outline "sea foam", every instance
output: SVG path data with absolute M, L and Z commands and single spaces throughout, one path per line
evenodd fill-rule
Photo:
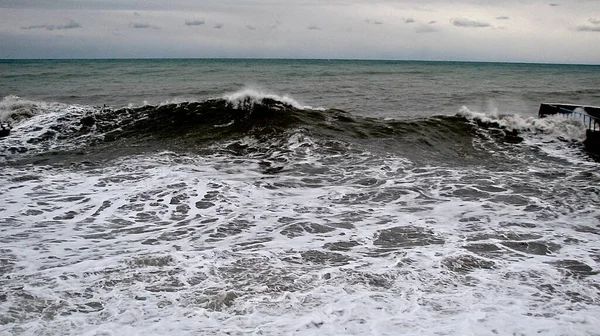
M 582 141 L 585 139 L 586 129 L 581 120 L 574 118 L 568 118 L 561 115 L 549 116 L 544 118 L 532 117 L 524 117 L 518 114 L 506 115 L 473 111 L 468 108 L 463 106 L 457 114 L 471 120 L 494 125 L 498 127 L 513 131 L 513 130 L 532 133 L 530 134 L 547 135 L 568 140 L 575 140 Z
M 536 161 L 531 170 L 497 171 L 482 167 L 467 170 L 417 166 L 402 159 L 378 157 L 366 152 L 336 157 L 311 152 L 311 162 L 288 160 L 293 169 L 274 175 L 260 173 L 265 158 L 197 157 L 167 152 L 152 156 L 123 158 L 109 167 L 81 171 L 43 167 L 30 168 L 26 179 L 18 167 L 2 170 L 0 222 L 3 232 L 3 266 L 12 276 L 0 279 L 7 297 L 0 304 L 0 313 L 8 319 L 0 327 L 0 333 L 89 335 L 120 334 L 186 335 L 205 334 L 387 335 L 408 334 L 434 335 L 593 334 L 599 321 L 598 294 L 592 285 L 598 281 L 595 246 L 597 210 L 590 208 L 592 189 L 557 199 L 549 196 L 587 185 L 576 177 L 578 167 L 561 168 L 571 177 L 562 181 L 539 173 Z M 308 174 L 298 167 L 307 164 L 320 169 Z M 294 149 L 301 139 L 289 142 Z
M 10 95 L 3 98 L 0 102 L 0 121 L 4 122 L 15 123 L 21 120 L 26 119 L 49 109 L 56 109 L 62 107 L 62 104 L 28 100 L 14 95 Z
M 274 100 L 291 106 L 298 109 L 317 109 L 322 110 L 325 108 L 319 107 L 314 107 L 307 105 L 303 105 L 293 98 L 287 95 L 282 96 L 277 94 L 271 93 L 267 93 L 256 89 L 250 88 L 246 88 L 229 94 L 225 94 L 222 98 L 232 103 L 237 106 L 244 103 L 248 100 L 254 103 L 259 103 L 265 98 Z

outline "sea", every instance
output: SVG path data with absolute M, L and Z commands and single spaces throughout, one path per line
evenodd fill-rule
M 540 103 L 564 103 L 600 106 L 600 66 L 458 62 L 238 59 L 132 59 L 124 60 L 0 60 L 0 120 L 11 132 L 0 139 L 0 335 L 179 335 L 600 335 L 600 158 L 583 145 L 587 128 L 578 118 L 536 116 Z

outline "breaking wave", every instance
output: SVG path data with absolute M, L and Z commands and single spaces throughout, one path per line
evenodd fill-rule
M 463 106 L 457 115 L 476 122 L 482 125 L 501 128 L 511 132 L 516 132 L 539 135 L 549 136 L 556 139 L 583 141 L 586 135 L 586 129 L 581 120 L 568 118 L 562 115 L 549 116 L 544 118 L 530 117 L 524 117 L 517 114 L 504 115 L 498 114 L 489 114 L 473 111 Z
M 39 114 L 46 113 L 57 112 L 69 107 L 68 105 L 59 103 L 51 103 L 29 100 L 14 95 L 10 95 L 3 98 L 0 102 L 0 122 L 5 122 L 13 124 L 30 118 Z
M 89 152 L 117 147 L 122 149 L 116 156 L 127 155 L 136 150 L 168 150 L 203 151 L 218 148 L 243 148 L 243 153 L 271 150 L 291 137 L 309 138 L 324 142 L 336 141 L 371 151 L 383 151 L 402 155 L 411 159 L 446 159 L 459 157 L 474 159 L 483 154 L 481 146 L 474 145 L 478 139 L 488 139 L 497 144 L 522 142 L 524 138 L 535 138 L 541 141 L 555 140 L 580 141 L 585 138 L 585 129 L 579 121 L 556 117 L 542 119 L 522 117 L 518 115 L 490 115 L 473 111 L 464 107 L 454 116 L 439 116 L 409 120 L 394 120 L 356 116 L 339 109 L 316 108 L 302 104 L 288 96 L 282 96 L 246 89 L 218 98 L 196 101 L 118 108 L 62 104 L 31 101 L 14 96 L 5 97 L 0 103 L 0 119 L 11 124 L 12 132 L 0 141 L 0 156 L 6 160 L 15 155 L 67 153 L 84 149 Z
M 319 107 L 313 107 L 308 105 L 304 105 L 300 103 L 291 97 L 287 95 L 280 96 L 280 95 L 269 93 L 267 93 L 253 89 L 242 89 L 244 90 L 237 91 L 233 93 L 224 95 L 222 98 L 233 104 L 237 107 L 242 107 L 246 104 L 252 104 L 256 103 L 260 104 L 264 99 L 268 99 L 280 102 L 298 109 L 321 110 L 325 110 L 325 108 Z

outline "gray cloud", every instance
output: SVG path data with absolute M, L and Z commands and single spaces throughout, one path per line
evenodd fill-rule
M 159 27 L 145 23 L 133 23 L 133 22 L 129 24 L 130 29 L 131 28 L 138 29 L 160 29 L 160 27 Z
M 274 24 L 270 27 L 274 29 L 275 29 L 281 26 L 282 22 L 278 20 L 276 20 Z
M 251 25 L 247 25 L 246 27 L 248 30 L 255 31 L 256 29 L 257 28 Z
M 202 20 L 186 20 L 185 23 L 186 26 L 200 26 L 205 24 L 205 22 L 202 18 Z
M 429 0 L 419 1 L 397 0 L 294 0 L 286 2 L 271 0 L 207 0 L 201 1 L 175 0 L 169 2 L 151 0 L 0 0 L 0 37 L 6 36 L 0 52 L 0 57 L 158 57 L 292 57 L 449 59 L 600 63 L 600 44 L 596 43 L 600 25 L 599 0 Z M 139 34 L 154 35 L 152 39 L 140 39 Z M 407 18 L 413 18 L 415 23 L 405 24 Z M 506 26 L 506 31 L 492 31 Z M 562 4 L 551 8 L 550 3 Z M 549 30 L 556 38 L 549 38 Z
M 79 28 L 83 27 L 79 23 L 72 20 L 69 21 L 69 22 L 63 25 L 42 24 L 40 25 L 33 25 L 21 27 L 21 29 L 29 30 L 32 29 L 44 29 L 52 31 L 53 30 L 65 30 L 70 29 Z
M 580 26 L 576 28 L 577 31 L 582 32 L 600 32 L 600 25 L 593 26 L 589 26 L 585 25 L 584 26 Z
M 378 20 L 373 20 L 367 19 L 364 21 L 370 24 L 379 25 L 383 24 L 383 22 Z
M 403 18 L 404 23 L 411 24 L 409 23 L 413 23 L 416 21 L 412 18 Z
M 559 5 L 561 4 L 556 3 L 550 3 L 549 5 L 553 7 L 561 6 Z
M 122 0 L 118 1 L 108 0 L 78 1 L 70 0 L 55 0 L 51 1 L 29 0 L 0 0 L 0 8 L 17 8 L 38 9 L 81 10 L 85 9 L 98 10 L 139 10 L 142 8 L 152 8 L 156 9 L 160 8 L 158 1 L 147 1 L 147 4 L 142 5 L 135 0 Z
M 429 33 L 438 32 L 439 30 L 438 28 L 431 25 L 423 25 L 418 27 L 417 27 L 415 31 L 417 33 Z
M 592 25 L 586 25 L 579 26 L 575 29 L 580 32 L 600 32 L 600 19 L 590 18 L 587 21 Z
M 488 23 L 479 21 L 474 21 L 467 18 L 455 18 L 451 20 L 452 24 L 457 27 L 466 27 L 475 28 L 490 27 L 492 26 Z
M 124 36 L 124 34 L 120 32 L 121 31 L 117 28 L 112 28 L 108 30 L 114 35 L 119 36 Z

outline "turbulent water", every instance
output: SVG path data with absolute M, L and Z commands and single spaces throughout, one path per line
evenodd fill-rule
M 0 335 L 597 335 L 600 322 L 600 178 L 598 157 L 584 149 L 585 128 L 580 120 L 558 117 L 539 119 L 534 114 L 542 101 L 600 105 L 600 67 L 510 64 L 273 60 L 94 60 L 86 61 L 1 61 L 0 71 L 0 120 L 13 128 L 0 145 Z

